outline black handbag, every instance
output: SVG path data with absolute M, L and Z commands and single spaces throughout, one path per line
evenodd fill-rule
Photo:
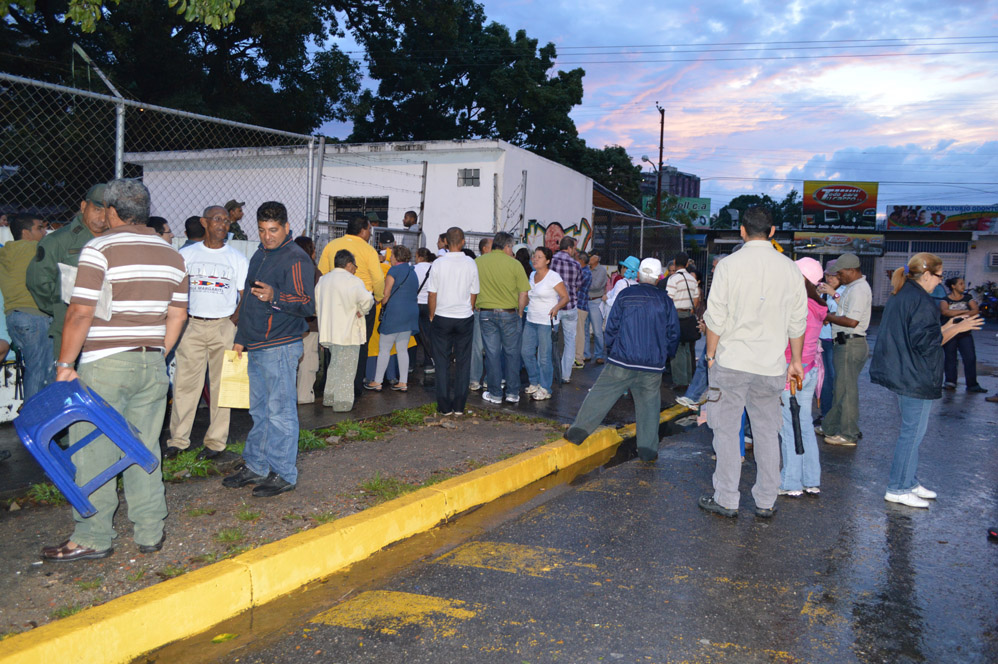
M 684 318 L 679 318 L 679 324 L 680 332 L 679 339 L 680 343 L 694 342 L 700 339 L 701 335 L 698 324 L 699 320 L 694 311 L 691 315 Z M 691 308 L 693 304 L 693 300 L 689 286 L 684 275 L 683 279 L 690 299 Z

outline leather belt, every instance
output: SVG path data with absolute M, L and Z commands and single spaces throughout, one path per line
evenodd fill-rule
M 677 312 L 682 313 L 690 313 L 694 310 L 691 308 L 687 308 L 689 309 L 676 309 Z
M 494 308 L 496 309 L 488 308 L 484 309 L 480 308 L 477 310 L 480 312 L 496 312 L 513 313 L 517 312 L 517 308 L 504 309 Z
M 190 318 L 203 321 L 215 321 L 220 320 L 224 318 L 228 318 L 228 316 L 218 317 L 215 318 L 203 317 L 193 315 L 189 315 L 189 319 Z
M 598 301 L 602 300 L 602 296 L 598 296 L 600 297 L 590 298 L 589 297 L 589 301 Z
M 867 336 L 864 334 L 844 334 L 843 337 L 845 339 L 860 338 L 864 338 Z
M 141 347 L 131 348 L 124 352 L 153 352 L 162 353 L 162 348 L 158 347 L 148 346 L 139 346 Z

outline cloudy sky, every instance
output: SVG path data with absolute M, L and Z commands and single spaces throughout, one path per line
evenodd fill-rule
M 582 136 L 594 147 L 618 143 L 638 161 L 644 154 L 657 161 L 659 118 L 656 101 L 666 109 L 665 162 L 702 178 L 701 196 L 710 197 L 714 211 L 740 193 L 767 193 L 779 199 L 806 179 L 881 181 L 879 213 L 889 204 L 996 204 L 998 196 L 998 0 L 898 0 L 886 3 L 839 0 L 781 2 L 776 0 L 629 1 L 625 0 L 484 0 L 488 18 L 558 46 L 560 68 L 584 67 L 585 102 L 572 113 Z

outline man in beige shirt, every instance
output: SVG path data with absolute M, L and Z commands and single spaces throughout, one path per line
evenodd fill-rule
M 712 428 L 716 463 L 713 479 L 714 492 L 700 497 L 698 503 L 701 508 L 727 517 L 737 517 L 740 496 L 738 488 L 741 470 L 739 435 L 743 412 L 747 411 L 752 424 L 757 475 L 752 491 L 757 516 L 767 518 L 773 515 L 780 479 L 780 453 L 778 435 L 782 422 L 780 397 L 788 380 L 804 376 L 801 357 L 807 312 L 806 294 L 803 276 L 793 261 L 777 252 L 769 240 L 775 231 L 769 211 L 760 206 L 748 210 L 742 218 L 740 232 L 745 244 L 740 250 L 717 264 L 704 321 L 707 329 L 706 352 L 711 387 L 720 389 L 720 400 L 707 406 L 707 423 Z M 789 339 L 792 357 L 789 367 L 784 356 Z

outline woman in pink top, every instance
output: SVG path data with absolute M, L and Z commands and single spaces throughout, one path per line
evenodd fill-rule
M 802 388 L 797 393 L 797 400 L 800 405 L 800 419 L 804 451 L 803 455 L 796 455 L 790 409 L 790 390 L 788 384 L 782 396 L 783 425 L 780 433 L 783 462 L 779 495 L 797 497 L 806 493 L 816 497 L 820 492 L 820 463 L 816 437 L 811 425 L 812 400 L 823 379 L 823 368 L 819 336 L 828 309 L 815 288 L 823 275 L 823 269 L 819 262 L 811 258 L 802 258 L 796 262 L 805 278 L 805 285 L 808 295 L 808 311 L 802 356 L 805 375 Z M 787 362 L 791 357 L 789 344 L 786 351 Z

